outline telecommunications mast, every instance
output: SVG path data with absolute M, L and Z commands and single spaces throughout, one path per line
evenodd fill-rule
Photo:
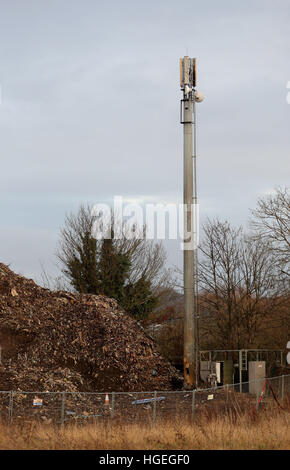
M 198 272 L 197 259 L 197 199 L 196 176 L 196 103 L 203 101 L 203 95 L 196 90 L 196 59 L 186 56 L 180 60 L 180 86 L 183 93 L 183 98 L 180 104 L 180 121 L 183 126 L 183 130 L 184 142 L 183 146 L 184 154 L 184 242 L 183 246 L 184 254 L 184 383 L 185 387 L 192 388 L 197 385 L 198 379 L 198 343 L 197 320 L 197 276 Z

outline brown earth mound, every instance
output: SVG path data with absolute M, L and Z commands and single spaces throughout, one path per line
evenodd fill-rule
M 120 308 L 115 300 L 102 296 L 72 294 L 64 291 L 54 292 L 37 286 L 33 281 L 13 273 L 6 265 L 0 263 L 0 341 L 1 353 L 0 376 L 0 390 L 47 391 L 120 391 L 168 390 L 182 386 L 181 378 L 178 372 L 160 356 L 151 340 L 140 325 Z

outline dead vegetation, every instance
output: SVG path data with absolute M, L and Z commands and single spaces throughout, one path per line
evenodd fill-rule
M 131 449 L 155 450 L 178 449 L 206 450 L 213 449 L 232 449 L 267 450 L 290 449 L 290 412 L 280 410 L 274 406 L 258 414 L 254 413 L 229 413 L 222 416 L 208 413 L 199 416 L 192 424 L 182 421 L 172 421 L 158 422 L 154 425 L 142 424 L 88 424 L 83 426 L 69 425 L 62 427 L 40 424 L 33 422 L 7 426 L 0 425 L 0 449 L 11 450 L 29 449 L 34 450 L 44 449 L 51 450 L 90 450 L 99 449 L 110 450 Z

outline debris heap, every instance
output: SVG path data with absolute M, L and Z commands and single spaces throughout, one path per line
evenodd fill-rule
M 0 263 L 0 345 L 1 351 L 0 374 L 0 390 L 47 391 L 136 391 L 173 389 L 181 386 L 182 382 L 179 373 L 161 357 L 151 340 L 140 325 L 120 308 L 115 300 L 102 296 L 76 294 L 63 291 L 54 292 L 36 285 L 34 281 L 13 273 L 6 265 Z

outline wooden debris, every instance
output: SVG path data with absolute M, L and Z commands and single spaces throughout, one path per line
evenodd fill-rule
M 0 375 L 0 390 L 47 391 L 96 391 L 100 392 L 121 391 L 141 391 L 174 389 L 182 386 L 182 377 L 169 363 L 160 356 L 152 341 L 138 323 L 121 309 L 115 300 L 103 296 L 83 295 L 61 291 L 52 291 L 37 286 L 34 281 L 15 274 L 6 266 L 0 263 L 0 345 L 2 349 L 2 365 L 4 370 Z

